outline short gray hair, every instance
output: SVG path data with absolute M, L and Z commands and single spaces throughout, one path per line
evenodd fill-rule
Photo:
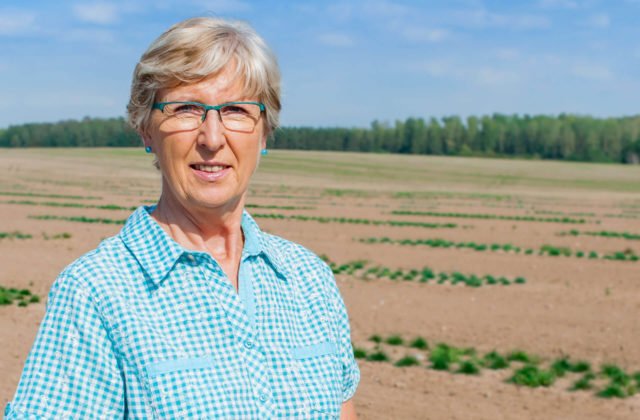
M 155 97 L 159 90 L 197 82 L 220 71 L 231 61 L 235 61 L 236 76 L 241 78 L 245 95 L 255 97 L 266 106 L 266 133 L 271 134 L 278 126 L 281 106 L 280 97 L 280 72 L 275 56 L 265 42 L 247 23 L 210 17 L 199 17 L 185 20 L 174 25 L 154 41 L 143 55 L 134 69 L 130 98 L 127 108 L 129 124 L 140 134 L 146 131 Z

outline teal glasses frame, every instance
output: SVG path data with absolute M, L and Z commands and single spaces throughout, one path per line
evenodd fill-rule
M 220 111 L 222 109 L 229 106 L 240 105 L 254 105 L 258 106 L 261 114 L 266 110 L 266 106 L 262 103 L 258 102 L 244 101 L 227 102 L 219 105 L 209 105 L 192 101 L 172 101 L 170 102 L 160 102 L 152 104 L 152 109 L 157 109 L 164 113 L 165 107 L 169 105 L 192 105 L 200 107 L 204 110 L 201 119 L 200 124 L 204 123 L 208 113 L 211 109 L 217 111 L 219 119 L 225 125 L 224 119 Z M 253 123 L 257 123 L 256 119 Z

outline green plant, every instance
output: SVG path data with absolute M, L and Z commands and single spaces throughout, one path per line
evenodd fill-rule
M 414 356 L 411 355 L 407 355 L 402 358 L 395 363 L 394 365 L 398 367 L 403 367 L 419 365 L 420 363 L 418 359 Z
M 556 376 L 552 371 L 543 370 L 534 365 L 529 364 L 517 370 L 514 374 L 508 381 L 518 385 L 533 387 L 547 387 L 551 385 L 555 382 Z
M 356 347 L 353 348 L 354 353 L 354 357 L 357 359 L 364 359 L 367 357 L 367 353 L 365 349 Z
M 366 360 L 370 361 L 381 362 L 385 362 L 389 361 L 389 358 L 387 354 L 381 350 L 378 350 L 374 352 L 369 354 L 366 358 Z
M 581 378 L 574 382 L 572 386 L 568 389 L 571 391 L 582 390 L 588 390 L 593 388 L 591 381 L 597 376 L 591 372 L 586 372 Z
M 470 359 L 472 360 L 465 360 L 460 362 L 459 367 L 456 373 L 460 373 L 470 375 L 475 375 L 479 374 L 480 370 L 479 364 L 476 360 Z
M 424 338 L 420 337 L 416 337 L 413 341 L 410 342 L 409 346 L 417 349 L 424 350 L 428 349 L 428 344 L 426 340 Z
M 483 363 L 487 368 L 495 370 L 499 369 L 503 369 L 509 367 L 509 363 L 507 359 L 495 351 L 486 354 L 483 358 Z
M 393 335 L 386 338 L 385 342 L 390 345 L 397 346 L 404 344 L 404 341 L 402 337 L 398 335 Z

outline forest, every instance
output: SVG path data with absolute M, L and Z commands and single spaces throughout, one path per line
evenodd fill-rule
M 465 118 L 450 116 L 437 119 L 410 118 L 392 123 L 375 121 L 368 128 L 322 127 L 282 127 L 276 130 L 269 142 L 269 148 L 278 149 L 323 150 L 435 155 L 511 157 L 599 162 L 640 163 L 640 116 L 608 118 L 562 114 L 555 116 L 537 115 L 539 116 L 494 114 L 480 117 L 472 116 Z M 140 147 L 140 137 L 128 126 L 124 118 L 86 118 L 79 120 L 71 120 L 52 123 L 33 123 L 11 126 L 0 130 L 0 147 Z

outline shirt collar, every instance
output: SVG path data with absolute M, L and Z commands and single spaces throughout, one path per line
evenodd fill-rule
M 186 249 L 171 238 L 150 215 L 156 206 L 141 206 L 129 217 L 120 234 L 125 245 L 133 255 L 154 284 L 159 285 L 167 276 L 178 260 L 183 254 L 196 252 Z M 249 256 L 265 255 L 275 269 L 281 274 L 281 278 L 286 280 L 287 276 L 284 256 L 275 247 L 266 245 L 267 239 L 253 218 L 244 210 L 242 216 L 241 224 L 245 241 L 242 258 Z

